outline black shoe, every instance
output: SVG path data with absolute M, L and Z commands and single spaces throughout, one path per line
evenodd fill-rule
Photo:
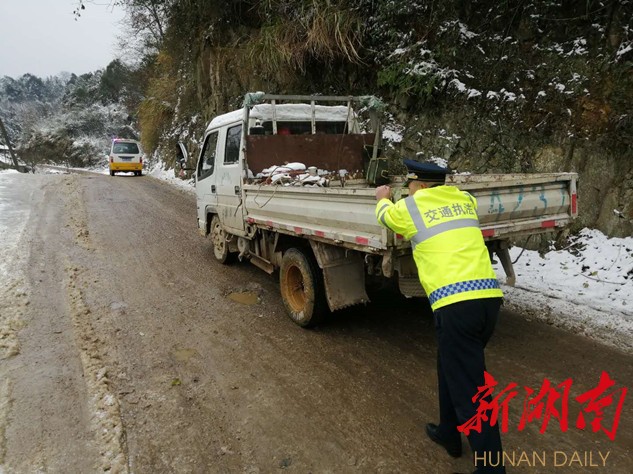
M 450 441 L 446 441 L 442 439 L 438 436 L 438 426 L 429 422 L 426 426 L 426 432 L 429 438 L 434 442 L 444 447 L 449 455 L 454 458 L 458 458 L 462 456 L 462 451 L 461 438 L 458 436 L 454 439 Z

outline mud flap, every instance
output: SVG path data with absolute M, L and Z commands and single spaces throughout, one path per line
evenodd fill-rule
M 364 261 L 361 253 L 354 251 L 310 240 L 311 245 L 319 266 L 323 270 L 325 292 L 329 308 L 333 311 L 357 304 L 369 302 L 365 287 L 365 276 Z
M 506 279 L 506 284 L 510 286 L 514 287 L 516 282 L 516 277 L 513 266 L 509 251 L 508 245 L 503 245 L 501 248 L 496 250 L 495 252 L 499 258 L 507 278 Z

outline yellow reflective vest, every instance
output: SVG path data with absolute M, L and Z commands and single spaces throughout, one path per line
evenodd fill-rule
M 382 199 L 377 203 L 376 216 L 380 223 L 394 232 L 411 241 L 415 261 L 421 283 L 434 310 L 459 301 L 503 296 L 489 257 L 479 225 L 476 199 L 471 195 L 453 186 L 444 185 L 419 190 L 413 195 L 394 203 L 387 199 Z

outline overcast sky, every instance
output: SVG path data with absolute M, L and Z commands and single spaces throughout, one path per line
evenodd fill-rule
M 121 7 L 108 7 L 109 0 L 97 0 L 98 5 L 89 3 L 76 22 L 73 12 L 78 2 L 74 0 L 0 0 L 0 77 L 8 75 L 16 79 L 27 72 L 43 78 L 63 71 L 80 74 L 104 68 L 118 56 L 116 37 L 119 33 L 121 20 L 124 13 Z

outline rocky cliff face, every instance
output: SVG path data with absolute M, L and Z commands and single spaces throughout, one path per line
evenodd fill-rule
M 171 58 L 156 69 L 153 101 L 163 88 L 171 93 L 160 112 L 161 120 L 150 125 L 158 139 L 155 145 L 171 153 L 175 139 L 187 137 L 195 148 L 209 118 L 239 106 L 245 91 L 262 90 L 272 93 L 376 94 L 389 104 L 389 126 L 401 135 L 388 150 L 391 156 L 446 159 L 452 168 L 475 173 L 575 171 L 579 173 L 580 218 L 575 227 L 596 227 L 609 235 L 624 236 L 633 233 L 633 23 L 633 2 L 625 0 L 575 2 L 539 0 L 521 2 L 475 1 L 393 1 L 349 0 L 335 3 L 324 0 L 275 2 L 233 2 L 229 5 L 211 0 L 197 0 L 197 15 L 181 8 L 173 14 L 162 54 Z M 152 136 L 146 126 L 142 133 Z M 623 212 L 619 218 L 613 209 Z
M 396 147 L 398 154 L 409 157 L 416 156 L 420 159 L 439 157 L 446 159 L 451 167 L 459 172 L 486 173 L 502 173 L 575 172 L 579 174 L 578 190 L 580 214 L 572 230 L 584 227 L 598 228 L 610 236 L 630 236 L 633 232 L 633 152 L 631 147 L 610 141 L 607 137 L 577 139 L 561 133 L 545 134 L 496 119 L 483 113 L 476 107 L 467 105 L 432 114 L 421 112 L 401 119 L 406 126 L 402 143 Z

